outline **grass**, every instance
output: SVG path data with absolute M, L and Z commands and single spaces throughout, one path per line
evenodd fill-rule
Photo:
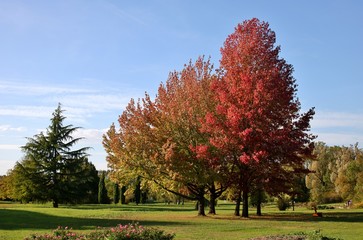
M 138 222 L 144 226 L 159 228 L 169 233 L 176 233 L 176 240 L 187 239 L 245 239 L 260 236 L 295 233 L 300 232 L 311 232 L 315 230 L 320 230 L 326 236 L 348 240 L 361 239 L 363 234 L 363 210 L 349 209 L 320 210 L 323 214 L 323 218 L 312 217 L 313 212 L 305 207 L 296 207 L 295 211 L 289 210 L 280 213 L 275 206 L 267 206 L 263 208 L 263 217 L 255 216 L 255 209 L 250 208 L 250 218 L 246 219 L 233 216 L 233 204 L 219 204 L 216 216 L 198 217 L 192 203 L 182 206 L 158 204 L 151 204 L 138 206 L 132 205 L 91 205 L 61 206 L 57 209 L 52 208 L 51 205 L 23 204 L 0 203 L 0 239 L 22 239 L 32 233 L 48 233 L 59 226 L 65 226 L 72 227 L 74 231 L 85 232 L 93 230 L 98 226 L 107 227 L 134 222 Z

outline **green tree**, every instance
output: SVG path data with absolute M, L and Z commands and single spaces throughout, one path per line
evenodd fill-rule
M 59 203 L 71 203 L 82 202 L 87 194 L 89 183 L 95 180 L 90 175 L 89 167 L 93 165 L 88 162 L 86 151 L 90 148 L 86 147 L 74 150 L 73 146 L 83 138 L 74 138 L 73 135 L 79 128 L 71 125 L 64 125 L 65 118 L 60 103 L 53 113 L 50 124 L 45 133 L 42 132 L 32 138 L 28 138 L 28 143 L 21 148 L 25 154 L 24 159 L 16 164 L 14 169 L 16 178 L 15 185 L 20 194 L 19 198 L 36 201 L 53 201 L 53 207 L 57 208 Z
M 115 205 L 116 204 L 119 202 L 120 198 L 120 189 L 118 184 L 116 182 L 114 185 L 113 197 L 113 201 Z
M 122 186 L 120 192 L 120 198 L 121 204 L 126 204 L 126 200 L 125 193 L 127 189 L 126 186 Z
M 98 189 L 98 203 L 103 204 L 108 204 L 109 202 L 108 193 L 106 188 L 105 179 L 105 175 L 106 175 L 104 171 L 102 171 L 99 182 Z

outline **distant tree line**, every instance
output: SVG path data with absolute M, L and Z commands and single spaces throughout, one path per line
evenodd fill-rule
M 347 201 L 352 200 L 356 202 L 363 202 L 363 150 L 358 147 L 358 143 L 350 146 L 328 146 L 322 142 L 315 143 L 314 153 L 316 157 L 315 161 L 308 161 L 308 168 L 313 172 L 306 177 L 306 184 L 310 190 L 311 200 L 317 203 L 326 203 Z

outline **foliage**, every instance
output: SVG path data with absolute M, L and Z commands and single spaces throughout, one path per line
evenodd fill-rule
M 228 160 L 234 168 L 234 174 L 230 175 L 235 183 L 243 194 L 243 216 L 248 218 L 248 196 L 251 186 L 262 184 L 264 189 L 272 195 L 289 189 L 288 185 L 296 172 L 304 171 L 305 158 L 311 155 L 312 147 L 310 143 L 315 137 L 309 134 L 309 123 L 315 113 L 313 109 L 300 115 L 300 103 L 296 96 L 297 86 L 292 75 L 293 67 L 283 59 L 279 57 L 280 47 L 275 46 L 276 35 L 269 27 L 268 23 L 260 21 L 254 18 L 243 22 L 235 28 L 235 32 L 228 36 L 221 51 L 222 55 L 221 64 L 223 71 L 222 78 L 215 82 L 213 86 L 217 99 L 216 111 L 207 114 L 203 127 L 211 136 L 210 141 Z
M 164 231 L 153 228 L 144 228 L 143 226 L 136 224 L 130 224 L 126 225 L 119 225 L 115 227 L 109 228 L 99 228 L 95 231 L 88 234 L 83 234 L 72 232 L 72 230 L 67 227 L 59 227 L 55 230 L 54 230 L 52 235 L 50 234 L 41 235 L 35 234 L 29 237 L 25 238 L 25 240 L 32 240 L 30 239 L 39 240 L 51 239 L 74 240 L 107 240 L 121 240 L 125 239 L 136 240 L 169 240 L 173 239 L 175 235 L 169 234 L 164 233 Z
M 115 204 L 119 203 L 120 199 L 120 189 L 118 184 L 116 183 L 114 184 L 113 199 L 113 203 Z
M 286 196 L 279 196 L 277 199 L 277 206 L 280 211 L 284 211 L 289 208 L 291 207 L 290 198 Z
M 218 161 L 204 156 L 198 156 L 195 150 L 199 145 L 208 142 L 207 135 L 200 131 L 200 122 L 211 105 L 210 84 L 213 77 L 212 66 L 209 61 L 205 61 L 200 57 L 194 64 L 190 62 L 181 72 L 174 72 L 170 74 L 166 84 L 160 86 L 155 101 L 147 95 L 136 103 L 133 99 L 119 118 L 120 127 L 118 131 L 113 124 L 104 136 L 103 142 L 108 155 L 107 160 L 112 170 L 112 176 L 119 181 L 130 182 L 137 177 L 141 177 L 143 184 L 147 184 L 151 190 L 156 185 L 166 190 L 190 199 L 194 199 L 203 202 L 208 184 L 213 184 L 217 179 L 214 167 Z M 204 205 L 200 204 L 201 208 L 200 215 L 204 215 Z
M 79 128 L 71 125 L 64 125 L 65 118 L 60 103 L 57 108 L 53 113 L 50 124 L 45 133 L 42 132 L 32 138 L 28 138 L 27 144 L 22 147 L 25 155 L 22 161 L 17 162 L 12 172 L 14 180 L 14 185 L 15 199 L 27 201 L 53 201 L 53 206 L 57 208 L 59 203 L 76 203 L 90 201 L 96 193 L 94 186 L 98 180 L 97 173 L 93 164 L 88 161 L 86 151 L 89 149 L 86 147 L 75 150 L 71 148 L 83 138 L 74 138 L 73 135 Z
M 358 144 L 352 145 L 350 147 L 340 146 L 335 146 L 331 147 L 319 141 L 315 146 L 314 154 L 316 155 L 316 159 L 313 161 L 309 161 L 309 169 L 313 172 L 307 176 L 306 181 L 308 187 L 310 188 L 312 200 L 318 203 L 329 203 L 346 201 L 350 200 L 359 201 L 363 200 L 363 196 L 362 191 L 363 187 L 363 150 L 358 148 Z
M 101 174 L 98 187 L 98 203 L 103 204 L 108 204 L 110 201 L 108 195 L 107 189 L 105 183 L 106 174 L 105 171 L 102 171 Z

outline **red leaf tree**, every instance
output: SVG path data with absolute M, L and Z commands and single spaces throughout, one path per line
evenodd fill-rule
M 248 217 L 248 196 L 251 187 L 259 185 L 271 192 L 284 190 L 276 188 L 282 183 L 286 183 L 292 174 L 297 171 L 303 169 L 304 157 L 311 155 L 312 148 L 310 143 L 315 137 L 308 133 L 310 121 L 314 114 L 314 109 L 300 115 L 300 102 L 296 96 L 297 88 L 296 82 L 292 75 L 294 68 L 283 59 L 279 57 L 280 47 L 274 45 L 276 40 L 275 34 L 269 27 L 268 23 L 259 21 L 255 18 L 241 23 L 235 28 L 235 32 L 228 36 L 221 50 L 222 58 L 220 62 L 223 76 L 214 82 L 213 87 L 218 103 L 215 110 L 207 114 L 203 125 L 204 131 L 211 134 L 210 143 L 222 152 L 231 165 L 235 166 L 234 182 L 243 193 L 243 217 Z

